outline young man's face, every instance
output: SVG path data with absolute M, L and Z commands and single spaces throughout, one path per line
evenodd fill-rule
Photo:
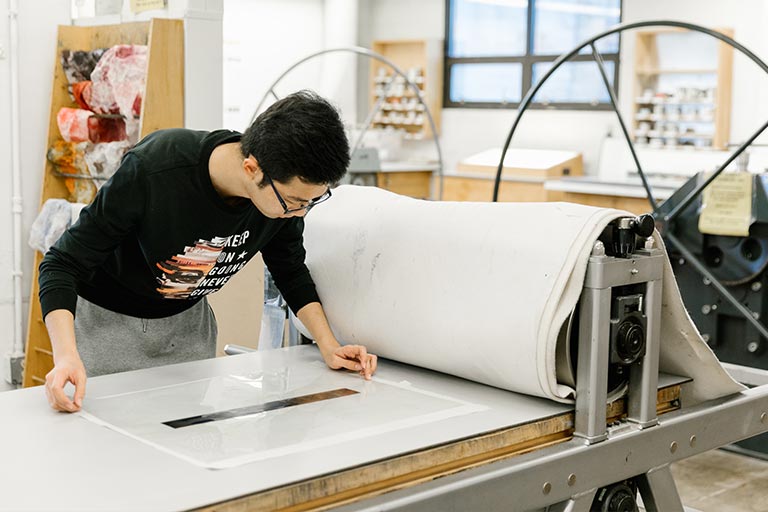
M 270 218 L 285 218 L 306 215 L 306 206 L 328 193 L 328 186 L 306 183 L 295 177 L 285 184 L 273 180 L 261 170 L 253 157 L 246 160 L 246 165 L 255 165 L 253 186 L 249 187 L 249 196 L 254 205 L 266 216 Z M 262 182 L 265 186 L 257 186 Z

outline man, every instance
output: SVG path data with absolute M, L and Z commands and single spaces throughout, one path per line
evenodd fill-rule
M 122 160 L 121 167 L 41 261 L 39 282 L 42 313 L 51 339 L 55 367 L 46 377 L 46 395 L 53 409 L 72 412 L 80 409 L 86 388 L 86 374 L 91 376 L 214 357 L 216 342 L 216 322 L 205 296 L 219 289 L 259 251 L 288 304 L 312 334 L 328 367 L 355 370 L 369 380 L 378 360 L 361 345 L 340 346 L 330 330 L 304 259 L 302 240 L 304 214 L 332 196 L 329 185 L 341 179 L 349 163 L 349 146 L 337 110 L 312 92 L 301 91 L 275 103 L 242 134 L 227 130 L 205 132 L 177 129 L 158 131 L 141 140 Z M 76 387 L 72 400 L 63 391 L 68 381 Z

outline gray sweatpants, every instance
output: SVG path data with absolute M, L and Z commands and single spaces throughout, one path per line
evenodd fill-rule
M 217 324 L 213 313 L 205 297 L 189 309 L 171 317 L 155 319 L 144 319 L 116 313 L 78 297 L 75 321 L 75 331 L 77 347 L 89 377 L 215 357 L 216 348 Z

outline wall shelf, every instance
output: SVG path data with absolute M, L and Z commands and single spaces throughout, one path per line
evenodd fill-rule
M 697 149 L 723 149 L 729 143 L 733 56 L 733 48 L 727 44 L 705 35 L 683 30 L 660 29 L 641 31 L 636 34 L 634 85 L 634 100 L 632 104 L 632 132 L 635 143 L 648 147 L 681 147 L 676 145 L 666 145 L 664 139 L 677 139 L 684 147 L 693 145 Z M 691 134 L 675 129 L 680 126 L 695 125 L 695 132 Z M 725 35 L 732 36 L 732 29 L 716 29 Z M 706 38 L 708 44 L 698 44 L 699 38 Z

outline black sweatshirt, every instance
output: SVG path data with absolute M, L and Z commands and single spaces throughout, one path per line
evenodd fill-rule
M 295 312 L 308 303 L 319 301 L 314 284 L 304 263 L 305 253 L 302 242 L 304 222 L 300 217 L 273 219 L 265 217 L 249 200 L 238 206 L 228 205 L 213 188 L 208 165 L 213 148 L 221 144 L 239 141 L 241 134 L 227 130 L 208 132 L 172 129 L 156 132 L 146 137 L 127 153 L 115 175 L 100 189 L 92 203 L 83 209 L 78 220 L 57 242 L 44 257 L 39 268 L 39 291 L 43 317 L 52 310 L 65 309 L 75 313 L 77 295 L 106 309 L 139 318 L 159 318 L 176 314 L 192 306 L 205 295 L 218 290 L 259 251 L 289 306 Z

